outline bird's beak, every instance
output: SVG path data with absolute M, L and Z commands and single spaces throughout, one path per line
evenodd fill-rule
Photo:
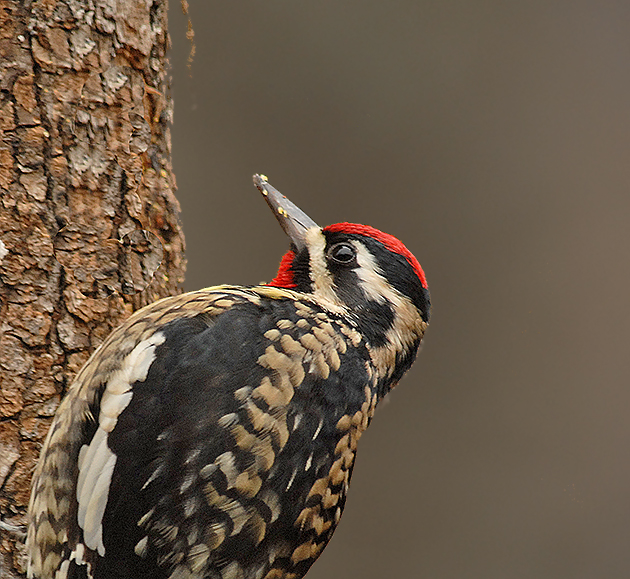
M 263 175 L 255 174 L 253 178 L 254 183 L 264 197 L 279 223 L 298 251 L 306 247 L 306 241 L 305 237 L 306 231 L 318 225 L 302 211 L 276 189 L 267 182 L 267 178 Z

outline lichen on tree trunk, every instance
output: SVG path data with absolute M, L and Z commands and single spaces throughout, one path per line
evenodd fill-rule
M 173 193 L 174 179 L 171 169 L 169 125 L 172 107 L 166 94 L 167 0 L 0 0 L 0 517 L 6 522 L 23 525 L 31 476 L 44 435 L 64 389 L 95 347 L 133 310 L 160 297 L 180 292 L 184 273 L 184 242 L 178 219 L 179 207 Z M 12 534 L 0 531 L 0 575 L 3 579 L 23 574 L 21 545 Z

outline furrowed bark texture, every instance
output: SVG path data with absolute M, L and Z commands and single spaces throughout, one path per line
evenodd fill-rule
M 78 369 L 112 329 L 137 308 L 160 297 L 180 292 L 184 274 L 183 237 L 178 220 L 179 206 L 173 194 L 174 178 L 171 171 L 169 128 L 172 106 L 166 95 L 167 0 L 0 0 L 0 509 L 3 522 L 24 525 L 31 475 L 44 437 L 60 397 Z M 23 547 L 13 534 L 0 529 L 0 576 L 4 579 L 21 575 Z

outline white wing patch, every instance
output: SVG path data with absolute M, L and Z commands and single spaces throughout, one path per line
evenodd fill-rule
M 78 523 L 83 530 L 86 547 L 97 550 L 102 557 L 105 551 L 102 539 L 102 518 L 106 505 L 109 486 L 116 461 L 116 456 L 107 446 L 107 432 L 99 427 L 96 432 L 89 446 L 82 446 L 79 458 L 79 478 L 77 488 L 78 512 Z
M 83 530 L 85 546 L 98 552 L 100 556 L 105 556 L 102 521 L 107 503 L 112 475 L 116 464 L 116 456 L 109 448 L 107 442 L 109 433 L 113 430 L 120 415 L 130 402 L 133 395 L 131 388 L 134 383 L 145 380 L 151 365 L 155 358 L 155 348 L 166 340 L 165 334 L 158 332 L 141 342 L 123 359 L 119 369 L 112 374 L 108 381 L 102 397 L 99 418 L 99 425 L 94 436 L 89 445 L 84 445 L 80 450 L 78 463 L 79 471 L 77 487 L 78 513 L 78 523 Z
M 70 554 L 69 558 L 64 560 L 57 571 L 56 570 L 54 579 L 67 579 L 71 562 L 74 560 L 76 565 L 85 565 L 88 578 L 92 579 L 93 575 L 91 565 L 84 560 L 84 554 L 85 548 L 83 543 L 78 543 Z
M 70 565 L 70 561 L 71 560 L 68 559 L 64 560 L 55 574 L 55 579 L 67 579 L 69 567 Z

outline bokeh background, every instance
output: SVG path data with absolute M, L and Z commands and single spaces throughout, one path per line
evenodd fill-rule
M 187 290 L 219 283 L 253 283 L 271 279 L 288 242 L 250 181 L 260 171 L 321 225 L 347 220 L 370 224 L 398 236 L 417 255 L 428 276 L 434 303 L 433 321 L 418 362 L 380 409 L 362 441 L 345 515 L 332 542 L 308 575 L 309 579 L 417 578 L 422 579 L 582 579 L 630 577 L 630 2 L 621 1 L 313 0 L 189 0 L 197 54 L 189 70 L 186 19 L 177 0 L 171 0 L 172 90 L 175 100 L 173 153 L 188 249 Z

